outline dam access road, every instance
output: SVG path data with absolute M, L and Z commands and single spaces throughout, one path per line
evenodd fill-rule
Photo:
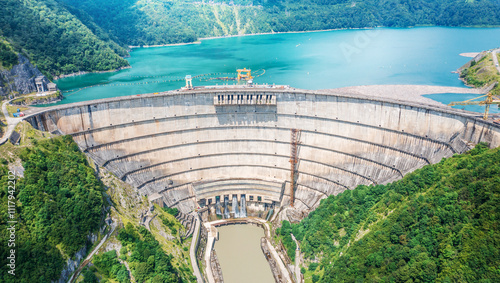
M 488 142 L 492 148 L 500 145 L 500 125 L 479 119 L 477 113 L 467 112 L 438 105 L 345 93 L 339 90 L 325 91 L 307 91 L 280 86 L 270 87 L 204 88 L 186 91 L 173 91 L 83 102 L 48 108 L 24 118 L 36 128 L 58 134 L 70 134 L 84 152 L 96 162 L 135 187 L 143 195 L 159 194 L 163 203 L 185 213 L 214 204 L 224 196 L 244 198 L 249 206 L 256 203 L 279 207 L 287 206 L 290 202 L 291 158 L 291 138 L 295 130 L 297 140 L 294 182 L 295 209 L 303 216 L 317 207 L 321 199 L 361 184 L 384 184 L 401 178 L 406 174 L 427 164 L 439 162 L 443 158 L 466 151 L 479 142 Z

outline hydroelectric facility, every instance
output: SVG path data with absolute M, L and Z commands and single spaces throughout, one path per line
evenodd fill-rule
M 135 187 L 140 194 L 148 196 L 150 201 L 179 209 L 183 221 L 194 235 L 193 255 L 208 262 L 206 274 L 208 282 L 217 282 L 217 263 L 211 255 L 213 240 L 218 237 L 214 225 L 201 225 L 218 219 L 217 225 L 222 225 L 221 219 L 249 219 L 258 225 L 265 226 L 266 220 L 277 221 L 283 220 L 298 221 L 317 207 L 322 199 L 360 185 L 383 184 L 397 180 L 412 171 L 458 153 L 463 153 L 479 142 L 487 142 L 492 148 L 500 145 L 500 125 L 483 120 L 474 113 L 453 109 L 448 107 L 342 93 L 294 89 L 286 86 L 241 86 L 237 87 L 209 87 L 89 101 L 47 108 L 26 118 L 35 128 L 53 133 L 71 135 L 82 150 L 98 164 Z M 274 261 L 276 281 L 294 277 L 281 268 L 286 266 L 264 242 L 262 249 L 268 251 L 270 265 Z M 197 274 L 199 282 L 203 282 L 203 275 Z

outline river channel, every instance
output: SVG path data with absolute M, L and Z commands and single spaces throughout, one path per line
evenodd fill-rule
M 275 282 L 269 265 L 260 247 L 260 239 L 265 236 L 262 228 L 252 225 L 230 225 L 217 228 L 219 232 L 219 239 L 215 244 L 215 248 L 222 270 L 225 283 L 271 283 Z

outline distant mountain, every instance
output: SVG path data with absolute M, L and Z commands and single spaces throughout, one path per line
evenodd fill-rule
M 270 0 L 216 0 L 212 1 L 176 0 L 165 1 L 159 0 L 110 0 L 106 1 L 86 0 L 57 0 L 84 11 L 93 18 L 96 23 L 109 33 L 117 37 L 122 44 L 137 45 L 163 44 L 194 41 L 198 38 L 207 37 L 267 32 L 279 32 L 383 26 L 388 27 L 406 27 L 420 25 L 468 26 L 500 25 L 500 3 L 496 0 L 465 1 L 461 0 L 366 0 L 362 1 L 330 0 L 290 0 L 286 1 Z
M 38 68 L 47 75 L 54 76 L 81 71 L 105 71 L 127 66 L 127 62 L 122 57 L 128 55 L 125 46 L 154 45 L 196 41 L 197 38 L 255 33 L 299 31 L 344 28 L 373 27 L 405 27 L 423 25 L 458 26 L 500 26 L 500 2 L 496 0 L 441 0 L 367 0 L 363 1 L 329 0 L 254 0 L 203 0 L 199 1 L 189 0 L 30 0 L 22 1 L 4 0 L 0 5 L 0 34 L 7 38 L 17 51 L 23 51 Z

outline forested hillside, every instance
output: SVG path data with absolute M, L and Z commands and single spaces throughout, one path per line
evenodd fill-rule
M 287 1 L 271 0 L 215 0 L 212 4 L 208 1 L 180 0 L 163 1 L 157 0 L 110 0 L 106 1 L 86 0 L 58 0 L 88 13 L 98 25 L 118 38 L 121 43 L 130 45 L 161 44 L 192 41 L 202 37 L 231 35 L 266 32 L 279 32 L 383 26 L 388 27 L 405 27 L 419 25 L 468 26 L 481 25 L 500 25 L 500 2 L 491 0 L 468 1 L 454 0 L 433 1 L 423 0 L 410 1 L 400 0 L 387 1 L 383 0 L 348 1 L 344 0 L 327 1 L 323 0 L 291 0 Z
M 0 37 L 0 69 L 10 69 L 15 65 L 18 63 L 18 57 L 14 50 L 8 41 L 7 41 L 2 37 Z
M 322 274 L 321 282 L 500 282 L 500 207 L 500 148 L 489 150 L 485 144 L 479 144 L 476 148 L 465 154 L 446 159 L 435 165 L 429 165 L 406 176 L 401 180 L 387 185 L 363 186 L 323 200 L 318 208 L 298 224 L 286 225 L 278 232 L 285 236 L 292 232 L 300 242 L 300 248 L 309 262 L 319 261 L 319 266 L 315 263 L 311 264 L 307 275 L 316 283 Z
M 86 159 L 70 136 L 58 137 L 47 139 L 32 134 L 31 138 L 43 140 L 33 140 L 33 144 L 15 148 L 9 143 L 0 146 L 0 184 L 3 189 L 0 192 L 0 210 L 1 214 L 0 231 L 1 239 L 13 239 L 13 245 L 7 246 L 7 241 L 0 248 L 1 282 L 49 282 L 59 278 L 67 260 L 87 244 L 87 237 L 98 229 L 103 215 L 103 186 L 94 174 L 94 170 L 88 166 Z M 12 269 L 7 265 L 13 249 L 15 252 L 15 277 L 7 272 Z M 21 171 L 8 169 L 15 167 L 21 157 L 25 176 L 21 178 Z M 7 230 L 14 225 L 14 230 Z M 7 221 L 18 221 L 13 223 L 7 223 Z
M 81 71 L 102 71 L 115 69 L 121 67 L 128 66 L 128 62 L 117 54 L 125 55 L 127 51 L 108 38 L 99 28 L 92 26 L 100 38 L 78 19 L 60 4 L 52 0 L 27 0 L 23 1 L 11 0 L 4 0 L 0 5 L 0 32 L 14 47 L 17 52 L 21 51 L 28 55 L 31 62 L 37 66 L 43 73 L 50 77 L 55 75 L 71 73 Z
M 166 44 L 184 42 L 192 42 L 204 37 L 270 32 L 271 28 L 267 20 L 268 15 L 262 8 L 250 6 L 211 5 L 196 3 L 192 1 L 183 1 L 175 0 L 171 1 L 123 0 L 98 1 L 92 0 L 75 1 L 70 0 L 58 0 L 61 2 L 84 11 L 93 17 L 94 21 L 105 30 L 114 35 L 124 44 L 131 45 L 145 45 Z
M 496 0 L 476 0 L 472 1 L 452 0 L 435 1 L 423 0 L 374 0 L 356 1 L 336 0 L 332 1 L 318 0 L 290 0 L 286 1 L 272 0 L 220 0 L 210 1 L 178 0 L 31 0 L 20 1 L 12 0 L 4 0 L 0 6 L 0 34 L 7 38 L 17 52 L 23 51 L 36 66 L 49 77 L 81 71 L 105 71 L 127 66 L 128 62 L 121 58 L 127 55 L 124 45 L 150 45 L 189 42 L 205 37 L 258 33 L 299 31 L 344 28 L 373 27 L 381 26 L 390 27 L 404 27 L 420 25 L 461 26 L 500 26 L 500 3 Z

